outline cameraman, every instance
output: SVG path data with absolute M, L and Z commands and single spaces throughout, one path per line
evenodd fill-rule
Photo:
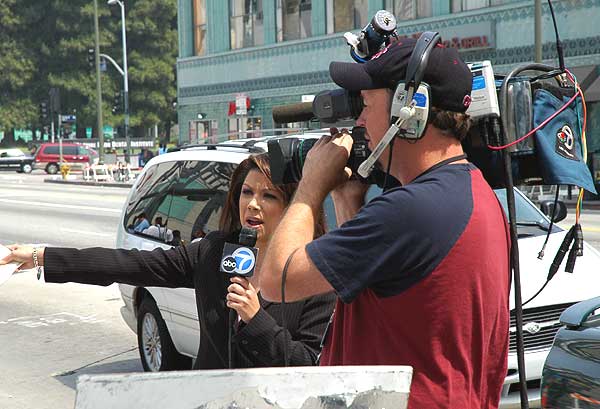
M 271 240 L 260 286 L 266 299 L 281 300 L 281 275 L 287 260 L 291 257 L 286 276 L 286 301 L 293 301 L 334 289 L 339 297 L 332 325 L 326 338 L 321 360 L 322 365 L 411 365 L 414 373 L 408 408 L 497 408 L 507 368 L 509 325 L 509 234 L 503 211 L 496 197 L 479 170 L 465 159 L 461 144 L 471 124 L 465 112 L 470 104 L 472 74 L 456 50 L 438 46 L 432 50 L 423 80 L 430 86 L 432 110 L 423 137 L 415 142 L 396 138 L 379 159 L 385 169 L 392 148 L 390 174 L 401 182 L 402 187 L 391 189 L 365 205 L 364 198 L 365 188 L 349 178 L 351 171 L 345 167 L 353 141 L 349 135 L 342 133 L 323 137 L 309 152 L 296 195 Z M 395 42 L 365 64 L 332 62 L 329 72 L 334 82 L 348 90 L 361 92 L 365 105 L 356 125 L 365 127 L 371 151 L 389 128 L 391 98 L 398 82 L 405 80 L 407 64 L 417 41 L 406 39 Z M 313 241 L 313 226 L 322 202 L 331 191 L 341 227 Z

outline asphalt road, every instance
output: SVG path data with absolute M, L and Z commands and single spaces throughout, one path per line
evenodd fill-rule
M 584 208 L 581 214 L 580 221 L 582 228 L 584 240 L 600 251 L 600 210 L 590 210 Z M 575 223 L 575 210 L 570 208 L 566 219 L 557 224 L 563 228 L 568 229 Z
M 0 288 L 0 409 L 45 409 L 72 408 L 75 400 L 76 377 L 83 374 L 116 373 L 142 371 L 139 361 L 135 334 L 124 324 L 119 311 L 123 304 L 117 286 L 101 287 L 72 284 L 47 284 L 36 280 L 34 272 L 26 272 L 14 276 Z M 82 187 L 44 183 L 42 174 L 20 175 L 10 172 L 0 172 L 0 243 L 43 243 L 53 246 L 83 247 L 96 246 L 113 247 L 119 215 L 128 189 L 96 187 Z

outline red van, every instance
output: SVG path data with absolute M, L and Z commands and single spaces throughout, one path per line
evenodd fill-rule
M 94 150 L 82 144 L 76 143 L 62 143 L 62 147 L 63 161 L 74 167 L 84 168 L 86 164 L 92 164 L 98 157 L 98 153 Z M 59 143 L 45 143 L 40 146 L 35 155 L 34 169 L 43 169 L 49 174 L 56 174 L 59 170 Z

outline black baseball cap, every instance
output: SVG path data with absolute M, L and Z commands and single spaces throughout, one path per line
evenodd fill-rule
M 365 63 L 331 62 L 329 69 L 332 80 L 341 87 L 350 91 L 356 91 L 383 88 L 395 88 L 398 82 L 405 81 L 407 66 L 416 44 L 417 40 L 412 38 L 405 38 L 393 42 Z M 471 71 L 459 55 L 456 49 L 437 45 L 431 51 L 423 79 L 431 88 L 431 105 L 437 108 L 450 111 L 464 113 L 471 103 L 472 77 Z

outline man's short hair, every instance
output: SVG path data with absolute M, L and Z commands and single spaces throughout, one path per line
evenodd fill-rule
M 329 67 L 331 79 L 341 87 L 351 91 L 358 91 L 370 89 L 387 88 L 395 89 L 398 83 L 405 81 L 408 64 L 417 40 L 410 38 L 394 41 L 371 59 L 365 63 L 354 63 L 332 62 Z M 459 55 L 455 48 L 448 48 L 438 45 L 431 50 L 428 63 L 422 80 L 431 87 L 431 106 L 448 111 L 465 113 L 471 102 L 472 78 L 471 71 Z
M 442 131 L 447 136 L 456 138 L 459 141 L 463 141 L 466 137 L 472 124 L 472 120 L 467 114 L 463 113 L 444 110 L 432 107 L 429 114 L 428 124 L 433 126 Z

